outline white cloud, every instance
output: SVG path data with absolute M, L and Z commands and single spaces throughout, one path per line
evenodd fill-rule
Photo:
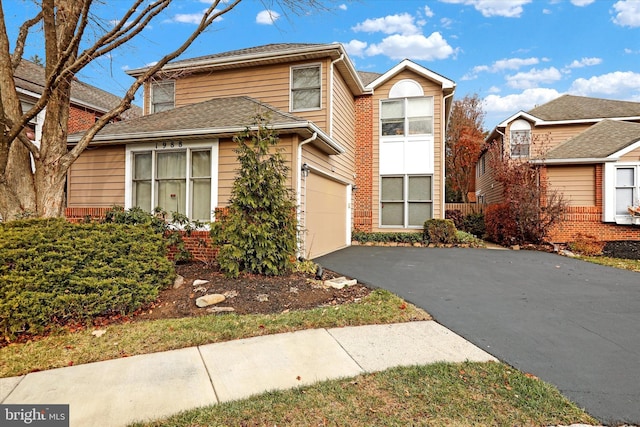
M 429 6 L 424 6 L 424 12 L 425 16 L 430 18 L 434 16 L 434 12 L 431 10 Z
M 567 69 L 572 68 L 580 68 L 588 66 L 593 66 L 602 63 L 602 59 L 593 57 L 591 58 L 583 58 L 580 60 L 575 60 L 570 64 L 566 67 Z
M 347 5 L 345 4 L 341 4 L 337 7 L 341 10 L 346 11 L 347 9 Z
M 544 69 L 538 69 L 534 68 L 527 72 L 521 72 L 511 76 L 506 76 L 507 86 L 518 89 L 529 89 L 538 86 L 543 83 L 547 84 L 555 82 L 563 78 L 561 73 L 556 67 L 551 67 Z
M 499 60 L 490 65 L 480 65 L 473 68 L 470 73 L 465 74 L 462 78 L 462 80 L 471 80 L 476 79 L 478 74 L 483 72 L 496 73 L 507 70 L 517 70 L 525 66 L 535 65 L 539 63 L 540 59 L 533 57 L 529 58 L 512 58 Z M 541 60 L 546 61 L 546 57 Z
M 626 72 L 617 71 L 610 73 L 592 77 L 588 79 L 582 78 L 576 79 L 570 88 L 570 92 L 579 95 L 587 96 L 602 95 L 615 95 L 623 99 L 628 99 L 629 96 L 636 96 L 640 95 L 640 73 L 630 71 Z
M 502 92 L 500 88 L 496 86 L 493 86 L 488 89 L 488 90 L 489 93 L 494 94 Z
M 620 0 L 613 5 L 616 14 L 614 18 L 612 19 L 614 23 L 621 26 L 636 27 L 640 27 L 640 1 L 636 0 Z
M 520 17 L 523 11 L 522 6 L 531 2 L 533 0 L 508 0 L 510 1 L 502 0 L 441 0 L 442 2 L 457 4 L 471 5 L 485 17 L 499 16 L 506 17 Z
M 434 32 L 428 38 L 421 34 L 411 35 L 405 35 L 395 34 L 385 38 L 381 43 L 371 45 L 366 51 L 367 56 L 380 55 L 384 55 L 394 59 L 399 59 L 410 58 L 416 60 L 434 60 L 447 58 L 457 52 L 444 39 L 439 32 Z
M 368 43 L 354 39 L 347 43 L 343 44 L 349 56 L 364 57 L 364 52 L 368 45 Z
M 370 33 L 377 32 L 381 32 L 385 34 L 394 34 L 398 33 L 405 36 L 419 34 L 421 30 L 414 24 L 414 17 L 407 13 L 397 15 L 389 15 L 381 18 L 369 19 L 352 27 L 352 31 Z
M 546 9 L 546 8 L 542 10 L 543 14 L 548 15 L 552 14 L 552 11 L 550 9 Z
M 514 114 L 521 110 L 526 111 L 559 97 L 562 94 L 554 89 L 546 88 L 525 89 L 521 94 L 512 94 L 504 96 L 494 95 L 489 95 L 483 99 L 485 113 L 490 114 L 502 113 L 510 115 Z M 507 117 L 503 117 L 505 120 Z
M 194 24 L 199 24 L 201 21 L 205 11 L 203 11 L 199 13 L 185 14 L 176 14 L 171 20 L 171 22 L 183 23 Z
M 280 13 L 267 9 L 262 11 L 257 14 L 256 19 L 256 23 L 264 25 L 273 25 L 280 17 Z
M 596 0 L 571 0 L 571 3 L 575 6 L 581 7 L 586 6 L 591 4 Z

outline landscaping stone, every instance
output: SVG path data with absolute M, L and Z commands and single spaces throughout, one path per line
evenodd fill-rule
M 233 290 L 231 291 L 226 291 L 221 295 L 223 295 L 228 299 L 233 298 L 238 296 L 239 294 L 237 291 Z
M 180 275 L 177 275 L 174 281 L 173 288 L 176 289 L 177 289 L 183 286 L 185 281 L 184 277 Z
M 235 309 L 232 307 L 223 307 L 213 306 L 215 307 L 208 308 L 207 311 L 213 313 L 233 312 L 235 312 Z
M 221 294 L 210 294 L 197 298 L 196 301 L 196 305 L 201 308 L 207 307 L 225 301 L 225 296 Z
M 269 301 L 269 297 L 268 294 L 258 294 L 256 297 L 256 299 L 260 302 L 265 302 Z
M 195 287 L 201 286 L 209 283 L 209 280 L 195 279 L 192 285 Z
M 324 282 L 325 285 L 328 286 L 332 287 L 336 289 L 341 289 L 347 286 L 356 285 L 357 281 L 358 280 L 354 279 L 349 280 L 344 277 L 339 277 L 337 278 L 329 279 Z

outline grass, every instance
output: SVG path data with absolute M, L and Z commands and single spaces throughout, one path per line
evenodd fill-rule
M 558 390 L 530 375 L 524 374 L 501 363 L 439 363 L 426 366 L 401 367 L 348 379 L 328 381 L 311 386 L 284 391 L 270 392 L 244 400 L 220 404 L 181 413 L 169 418 L 135 426 L 170 426 L 174 427 L 219 426 L 326 426 L 449 426 L 533 426 L 581 423 L 597 424 L 597 422 L 561 395 Z
M 640 260 L 614 258 L 602 256 L 578 256 L 579 259 L 590 262 L 598 264 L 632 271 L 636 272 L 640 272 Z
M 16 376 L 30 372 L 168 350 L 264 335 L 308 329 L 405 322 L 413 320 L 430 320 L 427 313 L 385 290 L 375 290 L 359 302 L 331 307 L 269 315 L 213 315 L 190 318 L 135 322 L 105 327 L 106 333 L 99 337 L 93 336 L 91 330 L 52 336 L 26 343 L 12 344 L 0 349 L 0 377 Z

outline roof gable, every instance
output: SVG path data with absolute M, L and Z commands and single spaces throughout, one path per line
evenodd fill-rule
M 546 159 L 550 160 L 571 159 L 606 159 L 635 143 L 640 141 L 640 123 L 611 120 L 603 120 L 577 135 L 569 139 L 547 153 Z
M 453 91 L 456 86 L 455 82 L 444 77 L 412 61 L 405 59 L 394 67 L 371 82 L 365 87 L 368 89 L 373 90 L 381 85 L 402 71 L 406 70 L 410 70 L 423 77 L 440 84 L 443 90 L 448 90 Z

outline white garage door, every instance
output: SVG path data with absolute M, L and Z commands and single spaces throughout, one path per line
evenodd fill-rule
M 347 246 L 347 219 L 348 212 L 347 189 L 346 185 L 317 174 L 310 173 L 306 180 L 306 217 L 305 256 L 311 259 L 328 253 Z

